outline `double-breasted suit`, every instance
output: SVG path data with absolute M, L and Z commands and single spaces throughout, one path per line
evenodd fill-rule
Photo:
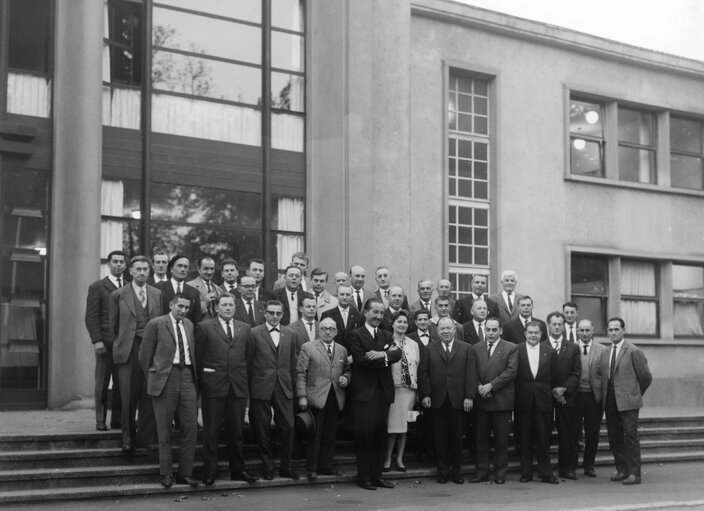
M 461 324 L 464 324 L 472 319 L 472 311 L 471 313 L 472 306 L 476 298 L 474 294 L 470 294 L 456 301 L 452 310 L 451 317 Z M 495 302 L 489 300 L 488 294 L 485 294 L 478 298 L 485 301 L 487 305 L 488 311 L 487 317 L 495 317 L 499 318 L 500 314 L 498 306 Z
M 203 418 L 204 480 L 213 479 L 217 473 L 218 434 L 224 420 L 225 426 L 229 467 L 231 472 L 242 472 L 245 468 L 243 454 L 243 430 L 246 407 L 249 391 L 247 368 L 253 354 L 251 330 L 249 324 L 235 320 L 228 320 L 232 337 L 229 337 L 220 319 L 216 317 L 202 322 L 197 326 L 195 334 L 195 345 L 199 387 L 201 392 L 202 414 Z

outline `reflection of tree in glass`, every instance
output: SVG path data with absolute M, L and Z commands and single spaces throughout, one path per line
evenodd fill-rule
M 175 54 L 169 52 L 153 50 L 152 55 L 152 81 L 154 87 L 187 94 L 202 96 L 209 96 L 212 80 L 212 69 L 207 65 L 205 60 L 194 56 Z M 180 45 L 176 40 L 176 30 L 172 27 L 159 25 L 155 25 L 153 29 L 153 47 L 166 47 L 180 49 Z M 195 53 L 203 53 L 203 49 L 198 47 L 194 43 L 190 43 L 188 51 Z
M 201 227 L 189 226 L 165 225 L 157 224 L 153 226 L 152 237 L 153 249 L 157 248 L 165 250 L 168 254 L 183 253 L 193 262 L 204 255 L 211 255 L 217 262 L 232 256 L 238 260 L 245 261 L 253 257 L 258 257 L 259 251 L 259 236 L 254 234 L 220 230 Z
M 291 108 L 291 91 L 292 81 L 290 77 L 286 84 L 279 93 L 278 98 L 272 98 L 272 107 L 277 108 L 288 110 L 292 109 Z

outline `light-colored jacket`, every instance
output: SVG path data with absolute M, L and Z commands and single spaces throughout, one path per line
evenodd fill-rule
M 638 409 L 643 406 L 642 397 L 652 382 L 652 375 L 649 369 L 646 357 L 642 350 L 625 340 L 616 359 L 613 380 L 614 390 L 618 411 L 624 411 Z M 612 350 L 609 350 L 606 360 L 606 374 L 609 374 L 608 361 Z
M 340 344 L 334 342 L 333 355 L 333 360 L 331 361 L 323 341 L 317 340 L 303 344 L 299 354 L 296 369 L 296 397 L 306 397 L 309 406 L 319 409 L 325 407 L 331 385 L 334 389 L 339 409 L 343 410 L 345 402 L 345 390 L 339 386 L 339 377 L 345 375 L 351 383 L 351 374 L 347 350 Z
M 408 366 L 411 383 L 411 389 L 416 390 L 418 389 L 418 370 L 420 362 L 420 346 L 418 342 L 406 336 L 404 340 L 404 345 L 403 350 L 406 356 L 408 362 Z M 402 375 L 402 359 L 397 363 L 391 365 L 392 375 L 395 387 L 401 387 Z

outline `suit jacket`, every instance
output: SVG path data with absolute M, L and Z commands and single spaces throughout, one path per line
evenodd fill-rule
M 629 342 L 624 340 L 616 360 L 613 378 L 614 390 L 618 411 L 624 411 L 642 408 L 642 397 L 652 382 L 652 375 L 649 369 L 647 360 L 642 350 Z M 611 350 L 608 350 L 606 365 L 607 379 L 609 372 L 608 360 L 611 355 Z
M 339 306 L 326 311 L 321 315 L 321 320 L 328 317 L 332 318 L 336 322 L 337 332 L 334 341 L 348 349 L 348 338 L 351 331 L 364 325 L 365 319 L 364 315 L 351 306 L 348 309 L 348 318 L 347 325 L 344 324 Z
M 264 312 L 265 308 L 264 302 L 253 300 L 252 304 L 254 320 L 254 324 L 250 324 L 246 305 L 241 298 L 238 297 L 235 302 L 235 310 L 234 319 L 248 324 L 252 327 L 260 325 L 265 322 Z
M 320 296 L 317 301 L 317 312 L 316 317 L 321 320 L 322 314 L 327 311 L 337 307 L 338 306 L 338 302 L 337 298 L 331 295 L 328 291 L 324 291 Z
M 507 341 L 515 344 L 519 344 L 526 341 L 525 334 L 525 330 L 521 317 L 516 316 L 503 325 L 502 330 L 502 338 Z M 540 343 L 547 339 L 547 327 L 544 321 L 534 317 L 530 319 L 540 324 L 541 332 L 541 338 Z
M 460 323 L 455 322 L 456 331 L 455 332 L 455 341 L 465 342 L 465 334 L 463 325 L 459 324 Z M 435 317 L 430 319 L 430 324 L 429 329 L 431 333 L 439 338 L 439 335 L 437 329 L 437 323 L 439 320 L 439 318 Z
M 292 332 L 296 347 L 296 353 L 298 354 L 303 344 L 307 343 L 311 340 L 308 334 L 308 326 L 304 320 L 300 319 L 288 325 L 288 329 Z M 319 338 L 318 325 L 318 321 L 314 321 L 313 334 L 313 339 Z
M 527 351 L 528 346 L 525 342 L 517 346 L 518 358 L 518 365 L 515 381 L 515 410 L 527 412 L 534 408 L 539 412 L 552 412 L 553 407 L 552 384 L 552 372 L 556 361 L 555 350 L 544 343 L 539 344 L 539 361 L 537 374 L 533 378 Z
M 477 331 L 475 327 L 472 319 L 463 324 L 462 326 L 464 333 L 463 340 L 467 343 L 473 345 L 479 343 L 480 339 Z
M 196 289 L 184 282 L 182 290 L 182 294 L 189 299 L 190 305 L 189 311 L 186 317 L 194 324 L 198 324 L 202 318 L 200 294 Z M 170 309 L 169 304 L 175 293 L 171 281 L 155 283 L 155 287 L 161 291 L 162 301 L 162 309 L 166 314 Z
M 263 303 L 265 305 L 267 301 L 274 298 L 272 291 L 268 290 L 261 286 L 255 291 L 255 298 L 259 301 Z
M 150 273 L 150 274 L 147 280 L 147 284 L 154 286 L 157 282 L 156 283 L 155 277 L 153 273 Z M 167 272 L 167 282 L 170 278 L 170 273 Z
M 406 294 L 404 293 L 403 301 L 401 307 L 401 308 L 405 310 L 409 310 L 409 303 Z M 373 295 L 383 303 L 384 303 L 384 301 L 382 297 L 382 293 L 380 288 L 377 288 Z M 385 308 L 388 308 L 388 303 L 385 303 Z M 354 292 L 353 294 L 353 298 L 355 298 Z M 371 295 L 368 297 L 371 298 Z
M 352 374 L 352 382 L 350 388 L 350 396 L 353 401 L 371 401 L 376 388 L 380 385 L 383 390 L 386 401 L 391 404 L 394 400 L 394 387 L 390 364 L 397 362 L 401 359 L 402 353 L 398 348 L 390 349 L 395 346 L 392 338 L 392 334 L 377 327 L 376 337 L 372 337 L 365 325 L 352 331 L 348 337 L 349 351 L 353 357 Z M 366 360 L 365 356 L 368 351 L 382 351 L 386 353 L 387 360 L 383 359 Z
M 498 308 L 499 316 L 502 325 L 506 324 L 510 319 L 516 317 L 519 313 L 518 302 L 524 295 L 514 292 L 515 299 L 513 301 L 513 312 L 509 311 L 506 303 L 503 298 L 503 296 L 500 291 L 499 293 L 489 296 L 488 299 L 490 301 Z
M 107 276 L 94 282 L 89 286 L 86 302 L 85 322 L 92 344 L 99 342 L 112 343 L 115 335 L 110 322 L 110 296 L 117 288 Z
M 265 400 L 270 400 L 274 392 L 276 380 L 278 381 L 287 399 L 292 399 L 294 395 L 294 386 L 295 370 L 297 359 L 297 352 L 292 332 L 287 328 L 280 327 L 280 341 L 277 349 L 268 330 L 268 324 L 265 323 L 251 329 L 251 335 L 253 339 L 252 361 L 248 365 L 248 375 L 250 399 Z
M 215 317 L 216 315 L 214 311 L 214 302 L 208 303 L 206 298 L 208 291 L 206 282 L 199 276 L 199 277 L 185 283 L 195 288 L 200 293 L 200 308 L 202 316 L 201 321 Z M 211 280 L 210 284 L 213 292 L 215 293 L 216 297 L 224 293 L 222 289 L 213 282 Z
M 425 350 L 425 356 L 422 360 L 419 369 L 419 390 L 421 398 L 430 397 L 431 401 L 431 408 L 436 409 L 442 406 L 447 397 L 452 407 L 462 411 L 464 399 L 474 399 L 477 391 L 477 375 L 475 353 L 470 345 L 462 342 L 453 341 L 449 359 L 445 352 L 445 348 L 443 342 L 434 342 L 429 344 Z
M 572 407 L 576 406 L 576 395 L 581 375 L 581 362 L 579 346 L 575 343 L 566 341 L 563 336 L 560 347 L 560 352 L 556 354 L 556 363 L 553 372 L 553 388 L 558 387 L 565 387 L 566 390 L 564 396 L 567 402 L 566 407 Z M 544 343 L 554 350 L 550 338 L 542 343 Z
M 365 287 L 362 288 L 362 310 L 366 301 L 373 297 L 376 297 L 375 293 L 369 290 Z M 357 297 L 355 288 L 352 288 L 352 298 L 350 303 L 352 308 L 358 309 L 356 299 Z
M 171 371 L 177 350 L 177 335 L 173 328 L 170 313 L 151 320 L 147 323 L 138 356 L 140 365 L 145 373 L 147 381 L 147 394 L 151 396 L 160 396 Z M 187 319 L 183 319 L 183 325 L 186 335 L 185 342 L 187 342 L 194 372 L 198 372 L 196 357 L 193 324 Z
M 291 315 L 291 310 L 290 312 L 288 297 L 290 296 L 290 292 L 286 287 L 275 290 L 273 293 L 273 297 L 271 298 L 281 301 L 283 305 L 283 316 L 281 320 L 280 324 L 286 326 L 290 323 Z M 296 292 L 296 302 L 300 304 L 300 298 L 304 296 L 309 298 L 313 298 L 313 295 L 310 294 L 303 291 L 299 288 Z
M 491 382 L 493 389 L 490 397 L 486 399 L 477 394 L 476 407 L 487 411 L 500 411 L 513 410 L 515 401 L 514 380 L 516 376 L 518 361 L 517 346 L 500 339 L 494 349 L 491 359 L 489 359 L 487 350 L 488 346 L 486 341 L 473 346 L 475 354 L 479 384 L 484 385 Z
M 204 397 L 211 398 L 226 398 L 231 387 L 236 398 L 248 398 L 249 394 L 248 388 L 247 367 L 251 361 L 253 340 L 250 334 L 250 326 L 246 323 L 234 320 L 232 326 L 232 342 L 228 337 L 218 318 L 203 321 L 196 327 L 195 336 L 195 352 L 197 361 L 199 386 Z
M 128 361 L 132 348 L 137 326 L 137 298 L 131 285 L 126 285 L 111 293 L 110 310 L 110 322 L 114 333 L 113 358 L 115 364 L 122 364 Z M 146 285 L 148 319 L 153 319 L 162 315 L 162 299 L 160 291 L 152 286 Z
M 301 288 L 300 286 L 301 291 L 311 293 L 312 295 L 312 283 L 309 277 L 304 277 L 301 282 Z M 285 288 L 285 280 L 283 276 L 276 280 L 273 285 L 271 289 L 275 292 L 280 289 Z M 305 284 L 302 283 L 305 282 Z
M 440 338 L 438 334 L 436 329 L 429 328 L 427 332 L 429 336 L 429 340 L 428 345 L 436 341 L 440 341 Z M 413 339 L 418 342 L 422 345 L 425 346 L 421 340 L 420 336 L 420 332 L 421 331 L 417 330 L 407 335 L 409 338 Z
M 309 406 L 320 409 L 324 409 L 331 386 L 334 390 L 339 410 L 344 409 L 345 399 L 345 390 L 339 386 L 339 377 L 345 375 L 350 381 L 351 373 L 347 351 L 344 346 L 334 343 L 333 352 L 333 360 L 330 360 L 325 344 L 320 339 L 305 344 L 299 354 L 296 369 L 296 397 L 307 397 Z
M 471 309 L 474 301 L 474 296 L 470 294 L 456 301 L 452 310 L 451 316 L 460 324 L 464 324 L 472 319 Z M 484 293 L 483 297 L 487 305 L 488 313 L 488 317 L 500 317 L 500 312 L 497 304 L 493 301 L 488 300 L 488 295 Z
M 411 320 L 413 320 L 413 317 L 416 311 L 423 309 L 425 309 L 420 299 L 418 299 L 410 305 Z M 430 304 L 429 317 L 433 317 L 433 316 L 437 315 L 437 309 L 431 298 Z
M 589 378 L 595 400 L 598 404 L 602 404 L 605 400 L 608 382 L 608 368 L 610 351 L 607 347 L 600 343 L 592 340 L 587 360 L 589 367 Z M 580 343 L 576 345 L 580 348 Z
M 223 282 L 220 286 L 218 286 L 222 293 L 228 293 L 233 294 L 238 300 L 241 296 L 239 288 L 239 287 L 235 288 L 233 292 L 230 292 L 227 282 Z

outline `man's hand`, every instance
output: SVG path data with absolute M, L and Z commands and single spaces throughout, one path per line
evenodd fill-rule
M 307 410 L 308 406 L 307 399 L 306 397 L 300 397 L 299 400 L 299 408 L 303 411 Z
M 493 387 L 491 383 L 487 383 L 489 384 L 481 385 L 481 383 L 478 387 L 478 393 L 479 391 L 481 397 L 486 399 L 487 398 L 491 397 L 491 392 L 493 389 Z
M 345 376 L 343 375 L 339 377 L 339 384 L 340 388 L 346 388 L 349 382 L 349 379 Z
M 105 344 L 101 341 L 97 341 L 99 342 L 94 343 L 94 349 L 96 354 L 101 355 L 105 354 L 106 353 L 106 349 Z
M 431 399 L 428 395 L 428 397 L 423 398 L 421 402 L 422 407 L 427 409 L 431 407 Z
M 377 359 L 384 358 L 386 357 L 386 353 L 383 351 L 375 351 L 371 350 L 367 352 L 366 353 L 365 358 L 368 360 L 373 360 Z
M 463 408 L 465 412 L 470 412 L 473 407 L 473 400 L 469 398 L 465 398 L 463 404 Z

